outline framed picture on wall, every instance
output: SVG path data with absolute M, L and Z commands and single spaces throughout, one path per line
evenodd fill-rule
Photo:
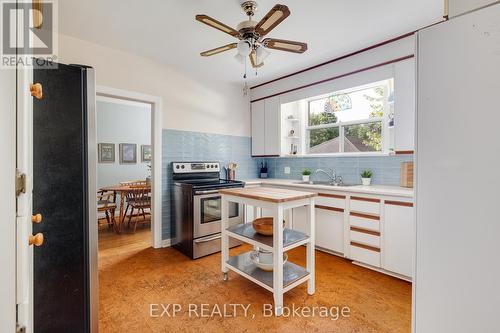
M 137 144 L 122 143 L 119 145 L 120 155 L 120 164 L 136 164 L 137 162 Z
M 99 143 L 98 146 L 98 162 L 101 163 L 114 163 L 115 161 L 115 144 L 113 143 Z
M 151 155 L 152 157 L 151 149 L 151 145 L 141 145 L 141 162 L 151 162 Z

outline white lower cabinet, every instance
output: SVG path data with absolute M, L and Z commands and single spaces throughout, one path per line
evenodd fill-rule
M 343 195 L 321 194 L 316 198 L 315 219 L 315 244 L 318 248 L 337 253 L 357 262 L 366 264 L 388 274 L 395 273 L 402 277 L 413 278 L 414 236 L 414 213 L 413 203 L 396 197 L 378 196 L 362 197 L 358 195 Z M 301 232 L 307 233 L 307 211 L 305 206 L 291 209 L 284 212 L 285 226 Z M 254 208 L 250 206 L 245 206 L 245 222 L 252 222 L 254 218 Z M 262 208 L 261 213 L 263 217 L 273 215 L 270 211 Z
M 350 250 L 350 259 L 376 267 L 380 267 L 381 258 L 380 255 L 380 250 L 374 247 L 366 246 L 362 244 L 351 241 Z
M 315 208 L 315 222 L 316 220 L 315 229 L 315 245 L 323 249 L 341 254 L 344 254 L 344 212 L 337 211 L 332 209 L 324 208 Z M 306 223 L 306 207 L 293 208 L 292 219 L 293 229 L 302 232 L 306 232 L 307 228 Z
M 394 201 L 385 201 L 384 208 L 385 212 L 384 221 L 384 242 L 382 252 L 384 257 L 383 264 L 383 269 L 409 277 L 413 277 L 413 264 L 414 242 L 414 224 L 413 203 Z
M 324 208 L 316 208 L 315 212 L 316 224 L 316 245 L 322 248 L 342 254 L 344 253 L 344 212 L 337 211 Z

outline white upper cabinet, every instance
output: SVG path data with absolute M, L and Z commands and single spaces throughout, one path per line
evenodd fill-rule
M 449 18 L 454 17 L 465 13 L 485 6 L 496 2 L 496 0 L 444 0 L 449 2 Z
M 252 156 L 276 156 L 280 155 L 281 146 L 280 135 L 281 130 L 280 115 L 280 110 L 281 106 L 279 96 L 251 103 L 252 105 Z
M 383 255 L 383 268 L 390 271 L 406 276 L 413 277 L 414 234 L 414 216 L 412 204 L 408 203 L 393 201 L 386 201 L 384 207 L 385 211 L 384 228 L 383 232 L 384 236 L 384 243 L 382 251 Z
M 265 125 L 264 127 L 265 119 L 265 105 L 264 101 L 260 101 L 252 103 L 251 108 L 252 122 L 251 127 L 252 133 L 252 156 L 261 156 L 265 155 Z
M 280 101 L 279 97 L 274 97 L 265 100 L 265 155 L 280 155 L 281 145 L 280 131 L 281 127 L 280 116 Z
M 395 119 L 394 136 L 394 150 L 397 152 L 414 150 L 415 127 L 415 114 L 416 104 L 415 100 L 416 86 L 415 63 L 414 59 L 410 59 L 395 64 L 394 97 L 394 115 Z

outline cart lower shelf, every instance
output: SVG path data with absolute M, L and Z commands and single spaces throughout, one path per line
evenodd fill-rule
M 250 258 L 250 251 L 237 256 L 230 257 L 226 264 L 228 268 L 270 291 L 273 292 L 273 271 L 265 271 L 257 267 Z M 310 276 L 306 269 L 287 260 L 283 267 L 283 293 L 308 280 Z

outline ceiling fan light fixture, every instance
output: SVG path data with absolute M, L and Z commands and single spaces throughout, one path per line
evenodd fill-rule
M 263 46 L 259 46 L 256 50 L 256 54 L 257 58 L 260 62 L 262 62 L 267 59 L 267 58 L 270 54 L 270 52 L 266 50 Z
M 244 62 L 246 58 L 247 57 L 245 57 L 238 53 L 239 54 L 236 54 L 234 58 L 241 64 L 244 64 Z
M 238 54 L 239 55 L 243 56 L 241 57 L 246 57 L 250 54 L 251 50 L 251 46 L 249 42 L 244 40 L 240 40 L 242 41 L 239 41 L 237 46 Z

